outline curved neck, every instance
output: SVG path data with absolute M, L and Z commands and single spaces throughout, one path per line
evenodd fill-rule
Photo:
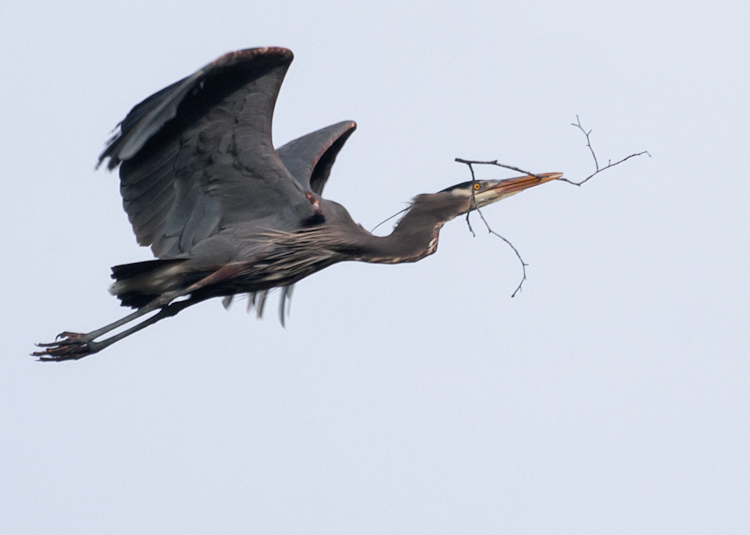
M 372 263 L 392 263 L 415 262 L 435 252 L 437 248 L 439 232 L 443 225 L 459 214 L 464 202 L 450 195 L 435 194 L 416 196 L 413 204 L 389 236 L 381 237 L 370 235 L 363 247 L 362 254 L 357 256 L 359 260 Z
M 439 232 L 444 223 L 440 223 L 428 229 L 422 229 L 418 232 L 400 232 L 397 227 L 390 235 L 382 237 L 376 236 L 371 236 L 365 250 L 358 260 L 371 263 L 382 263 L 391 264 L 396 263 L 415 262 L 435 252 L 437 247 Z

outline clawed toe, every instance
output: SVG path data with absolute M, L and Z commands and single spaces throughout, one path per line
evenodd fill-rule
M 120 340 L 137 332 L 165 318 L 173 316 L 183 309 L 200 301 L 205 298 L 196 299 L 190 298 L 172 303 L 170 302 L 186 292 L 171 292 L 156 298 L 147 305 L 124 317 L 101 328 L 85 333 L 66 331 L 59 334 L 52 343 L 40 343 L 35 345 L 42 350 L 30 353 L 41 361 L 52 361 L 77 360 L 101 351 Z M 105 337 L 105 335 L 157 310 L 156 314 L 116 334 Z M 162 303 L 162 298 L 166 304 Z
M 71 340 L 83 338 L 85 334 L 74 332 L 64 331 L 56 336 L 55 339 L 56 341 L 61 340 Z
M 37 347 L 45 348 L 44 350 L 31 353 L 32 356 L 38 357 L 38 361 L 53 361 L 76 360 L 95 353 L 97 349 L 94 342 L 87 342 L 81 339 L 84 336 L 77 333 L 63 333 L 57 337 L 62 339 L 53 343 L 37 343 Z M 74 337 L 66 337 L 69 334 L 78 335 Z
M 58 334 L 55 338 L 55 342 L 49 343 L 36 343 L 35 345 L 38 347 L 53 348 L 57 346 L 77 345 L 81 345 L 85 344 L 84 335 L 80 333 L 66 332 Z

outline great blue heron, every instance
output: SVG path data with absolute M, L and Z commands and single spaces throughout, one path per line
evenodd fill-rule
M 340 122 L 297 139 L 276 150 L 272 143 L 272 114 L 279 89 L 293 56 L 288 49 L 267 47 L 227 53 L 195 73 L 159 91 L 132 108 L 100 158 L 112 170 L 118 166 L 124 206 L 140 245 L 150 245 L 157 260 L 122 265 L 111 268 L 115 281 L 110 290 L 124 305 L 138 310 L 116 322 L 86 334 L 65 332 L 33 354 L 47 361 L 75 360 L 99 351 L 133 333 L 206 299 L 248 293 L 261 298 L 272 288 L 283 288 L 281 318 L 290 287 L 298 281 L 337 262 L 350 260 L 390 264 L 417 261 L 435 252 L 441 227 L 451 219 L 534 186 L 563 176 L 559 172 L 500 180 L 474 180 L 449 187 L 437 193 L 418 195 L 388 237 L 376 237 L 355 223 L 343 206 L 320 197 L 336 156 L 357 125 L 351 121 Z M 159 312 L 127 329 L 102 341 L 95 340 L 154 311 Z

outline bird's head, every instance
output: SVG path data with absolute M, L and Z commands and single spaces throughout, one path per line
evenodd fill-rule
M 501 180 L 477 180 L 461 183 L 442 190 L 440 193 L 449 193 L 453 196 L 465 200 L 464 207 L 458 215 L 464 214 L 474 209 L 483 207 L 501 200 L 534 186 L 562 177 L 563 173 L 544 173 L 537 175 L 530 175 Z
M 563 173 L 544 173 L 537 175 L 529 175 L 502 180 L 476 180 L 462 183 L 455 185 L 433 194 L 422 194 L 415 197 L 411 205 L 397 225 L 394 234 L 402 235 L 408 232 L 420 232 L 425 229 L 432 231 L 436 228 L 440 228 L 444 223 L 478 208 L 484 207 L 534 186 L 563 177 Z

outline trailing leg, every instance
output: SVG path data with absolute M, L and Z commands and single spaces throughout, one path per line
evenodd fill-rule
M 179 301 L 163 307 L 153 316 L 124 331 L 99 342 L 93 340 L 120 326 L 131 321 L 144 314 L 131 318 L 133 314 L 95 331 L 84 334 L 65 332 L 58 336 L 62 339 L 53 343 L 37 344 L 37 346 L 45 348 L 44 351 L 35 352 L 31 355 L 39 357 L 38 361 L 53 361 L 76 360 L 91 355 L 100 351 L 120 340 L 145 328 L 161 320 L 175 315 L 185 308 L 200 301 L 191 299 Z M 146 313 L 154 311 L 150 309 Z
M 188 295 L 204 287 L 230 279 L 239 272 L 240 266 L 236 265 L 225 265 L 213 273 L 184 289 L 176 291 L 164 293 L 136 311 L 114 322 L 94 331 L 87 333 L 76 333 L 66 331 L 57 336 L 56 342 L 36 344 L 44 350 L 31 353 L 42 361 L 76 360 L 95 353 L 132 334 L 167 317 L 173 316 L 185 308 L 205 299 L 191 297 L 183 301 L 173 302 L 177 298 Z M 116 329 L 134 321 L 158 309 L 161 309 L 157 314 L 118 334 L 99 342 L 94 341 L 98 338 Z

